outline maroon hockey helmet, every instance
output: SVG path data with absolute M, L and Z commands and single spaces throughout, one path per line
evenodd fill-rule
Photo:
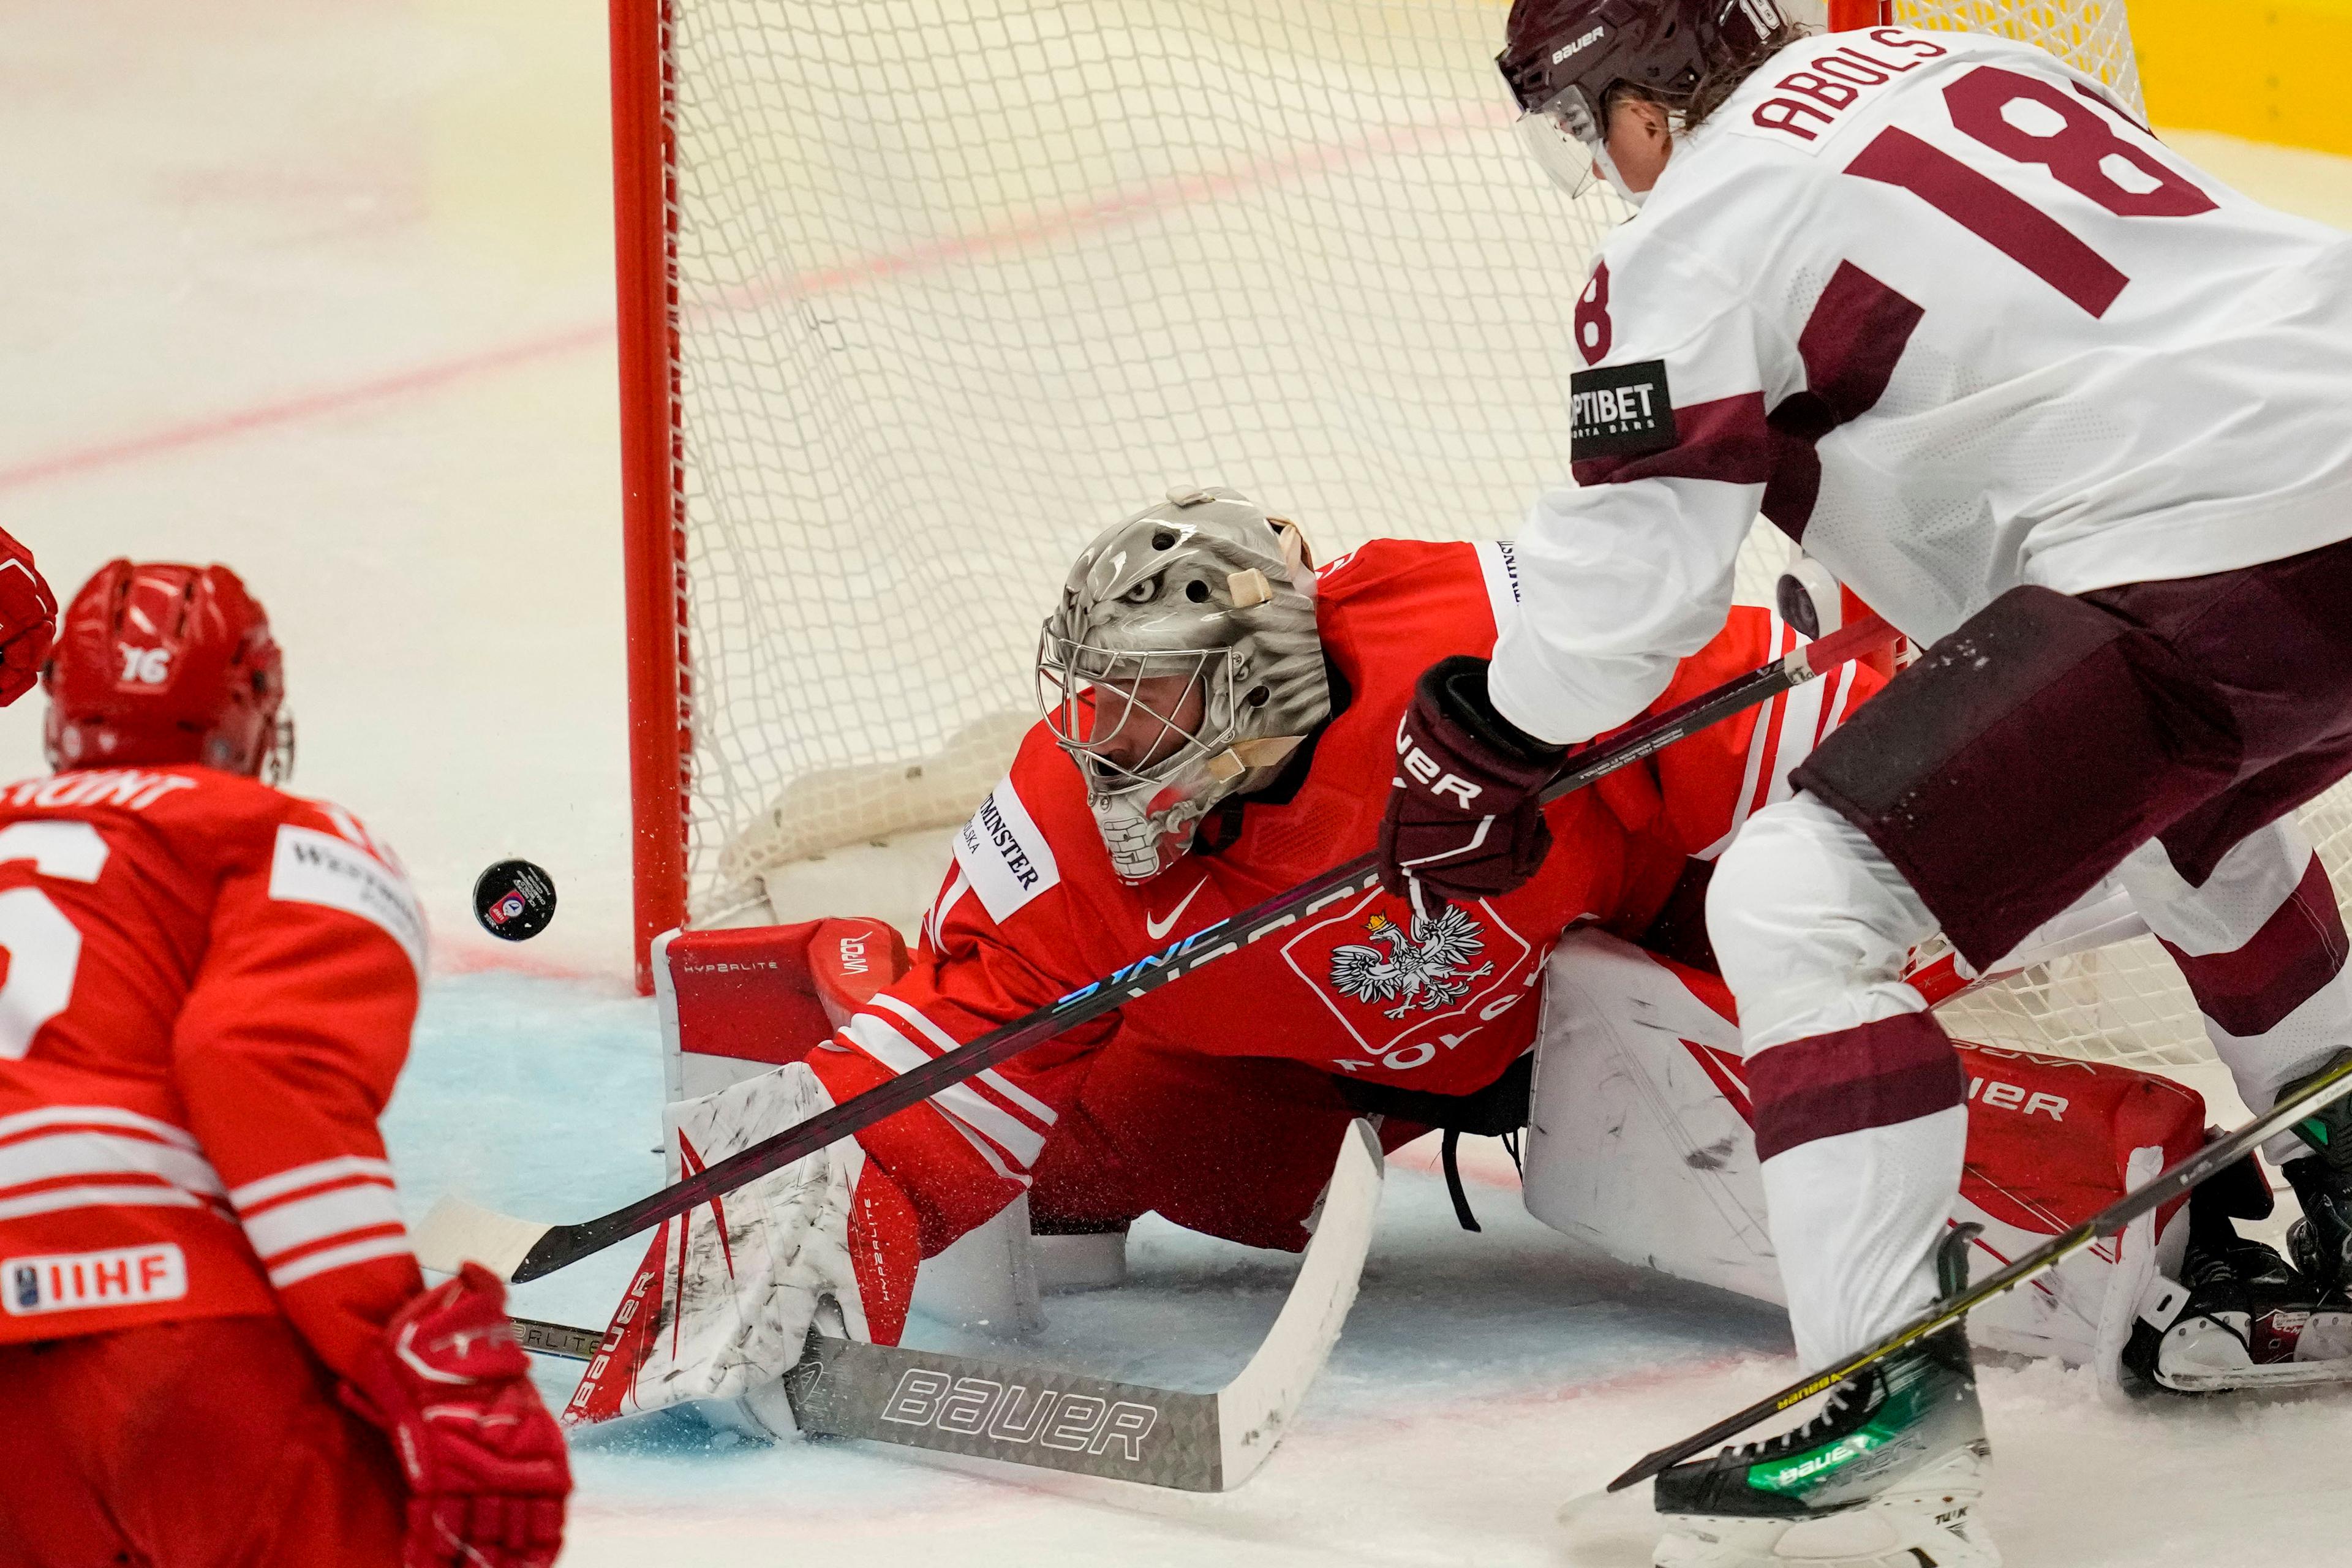
M 1515 0 L 1506 23 L 1506 44 L 1496 62 L 1522 112 L 1522 132 L 1548 174 L 1573 194 L 1581 193 L 1605 136 L 1606 95 L 1620 84 L 1637 88 L 1672 109 L 1685 101 L 1712 69 L 1750 56 L 1787 23 L 1774 0 Z
M 277 782 L 290 765 L 290 722 L 280 716 L 284 692 L 281 656 L 261 606 L 226 566 L 132 563 L 119 559 L 103 565 L 69 605 L 42 679 L 50 705 L 44 737 L 52 768 L 195 763 Z

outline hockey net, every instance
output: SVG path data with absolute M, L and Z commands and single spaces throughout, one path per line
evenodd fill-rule
M 1001 773 L 1026 724 L 1035 630 L 1078 546 L 1176 483 L 1231 483 L 1301 520 L 1324 555 L 1382 536 L 1507 536 L 1541 485 L 1565 481 L 1569 312 L 1592 249 L 1623 213 L 1605 189 L 1570 205 L 1518 150 L 1492 64 L 1506 6 L 1480 0 L 613 0 L 640 935 L 725 914 L 776 870 L 864 843 L 960 822 Z M 2168 1061 L 2199 1037 L 2169 964 L 2146 942 L 1960 1000 L 1975 1031 L 2040 1047 Z M 2139 91 L 2119 2 L 1897 1 L 1895 21 L 1999 30 L 2051 46 L 2137 104 Z M 1760 531 L 1741 568 L 1742 597 L 1766 603 L 1786 549 Z

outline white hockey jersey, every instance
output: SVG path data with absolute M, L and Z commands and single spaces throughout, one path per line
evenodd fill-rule
M 2008 588 L 2030 582 L 2067 593 L 2235 569 L 2352 536 L 2352 238 L 2251 203 L 2181 162 L 2086 79 L 2033 47 L 1990 37 L 1886 28 L 1810 38 L 1781 52 L 1680 145 L 1640 214 L 1612 235 L 1575 310 L 1574 479 L 1541 498 L 1517 543 L 1528 611 L 1497 645 L 1490 688 L 1504 714 L 1542 738 L 1580 741 L 1637 713 L 1724 621 L 1736 555 L 1759 510 L 1915 640 L 1935 640 Z

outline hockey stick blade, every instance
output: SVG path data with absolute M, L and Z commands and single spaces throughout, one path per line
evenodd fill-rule
M 1256 1471 L 1287 1431 L 1305 1394 L 1326 1361 L 1355 1300 L 1378 1211 L 1384 1167 L 1370 1125 L 1359 1121 L 1343 1141 L 1321 1215 L 1284 1307 L 1248 1364 L 1215 1394 L 1184 1393 L 988 1360 L 812 1336 L 803 1360 L 786 1374 L 788 1397 L 802 1432 L 866 1439 L 1184 1490 L 1231 1491 Z M 524 1348 L 574 1360 L 593 1360 L 604 1344 L 595 1331 L 518 1318 L 514 1323 Z
M 1955 1323 L 1978 1306 L 2046 1270 L 2095 1239 L 2120 1233 L 2131 1220 L 2162 1206 L 2231 1165 L 2298 1121 L 2352 1090 L 2352 1055 L 2315 1078 L 2236 1131 L 2189 1155 L 2107 1207 L 1865 1349 L 1681 1440 L 1649 1454 L 1608 1484 L 1607 1492 L 1620 1491 L 1824 1392 L 1889 1354 Z
M 551 1227 L 484 1207 L 453 1193 L 438 1197 L 411 1239 L 420 1267 L 453 1275 L 468 1260 L 476 1262 L 504 1279 L 511 1276 Z
M 549 1226 L 507 1276 L 519 1284 L 545 1276 L 806 1156 L 1176 979 L 1190 974 L 1307 915 L 1377 885 L 1377 857 L 1368 852 L 1252 908 L 1186 936 L 1048 1005 L 963 1044 L 622 1208 L 578 1224 Z M 1895 632 L 1874 614 L 1627 730 L 1590 753 L 1583 753 L 1543 791 L 1546 802 L 1581 788 L 1718 721 L 1769 700 L 1894 639 Z

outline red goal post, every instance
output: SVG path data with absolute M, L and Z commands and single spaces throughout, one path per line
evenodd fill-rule
M 1842 31 L 1885 25 L 1892 20 L 1893 0 L 1827 0 L 1828 22 L 1831 29 Z
M 687 923 L 688 737 L 692 720 L 687 643 L 686 508 L 674 319 L 677 300 L 669 81 L 663 48 L 671 0 L 611 0 L 610 19 L 617 309 L 632 837 L 633 958 L 638 991 L 650 994 L 649 949 L 655 936 Z

